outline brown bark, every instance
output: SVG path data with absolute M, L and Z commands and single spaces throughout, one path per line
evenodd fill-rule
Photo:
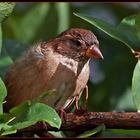
M 89 113 L 82 114 L 68 113 L 66 116 L 65 121 L 62 122 L 62 125 L 60 129 L 59 130 L 55 128 L 49 126 L 48 125 L 47 130 L 64 131 L 79 131 L 92 129 L 101 124 L 105 124 L 106 128 L 123 129 L 140 129 L 140 113 L 128 112 L 130 113 L 114 112 L 87 112 Z M 42 124 L 36 124 L 30 127 L 19 131 L 20 132 L 28 132 L 26 131 L 35 132 L 42 131 L 45 129 Z

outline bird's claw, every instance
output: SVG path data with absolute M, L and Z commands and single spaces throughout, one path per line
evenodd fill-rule
M 84 108 L 79 108 L 78 104 L 79 98 L 78 94 L 76 97 L 75 109 L 75 113 L 78 114 L 83 114 L 88 112 L 88 86 L 86 85 L 85 89 L 86 87 L 86 95 L 85 99 Z
M 61 119 L 61 120 L 66 121 L 66 113 L 64 109 L 62 108 L 58 110 L 58 113 Z

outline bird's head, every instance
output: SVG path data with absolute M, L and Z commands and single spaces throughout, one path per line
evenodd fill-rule
M 70 29 L 65 31 L 56 37 L 55 41 L 57 45 L 55 45 L 56 47 L 56 51 L 65 56 L 75 59 L 79 61 L 85 59 L 93 58 L 97 59 L 102 58 L 103 60 L 103 56 L 100 50 L 99 49 L 99 43 L 95 35 L 90 31 L 85 29 L 77 28 L 72 28 Z

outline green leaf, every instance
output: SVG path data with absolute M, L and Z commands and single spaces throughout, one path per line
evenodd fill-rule
M 140 39 L 140 11 L 136 16 L 136 21 L 135 26 L 138 38 Z
M 15 3 L 13 2 L 0 2 L 0 23 L 10 15 L 8 14 L 11 14 L 15 6 Z
M 29 109 L 29 107 L 31 103 L 28 101 L 24 103 L 23 103 L 20 105 L 11 109 L 9 113 L 5 113 L 1 115 L 0 116 L 0 135 L 6 135 L 16 133 L 18 129 L 24 128 L 29 126 L 33 124 L 33 123 L 28 122 L 24 122 L 24 120 Z
M 102 132 L 104 133 L 101 133 L 100 137 L 118 137 L 116 138 L 123 137 L 136 137 L 134 138 L 139 137 L 140 137 L 140 131 L 139 130 L 135 130 L 131 129 L 130 130 L 124 129 L 106 129 L 106 130 Z
M 13 2 L 0 2 L 0 52 L 1 54 L 2 42 L 2 29 L 1 25 L 2 21 L 8 17 L 9 15 L 10 13 L 11 15 L 11 11 L 12 13 L 14 6 L 15 8 L 15 3 Z
M 8 125 L 9 124 L 4 123 L 0 123 L 0 134 L 1 136 L 15 133 L 18 131 L 11 128 L 13 127 Z M 6 130 L 6 131 L 5 132 L 5 130 Z
M 136 65 L 133 73 L 132 84 L 132 92 L 133 100 L 136 106 L 138 111 L 140 111 L 140 61 L 139 59 Z
M 62 131 L 54 132 L 56 131 L 48 131 L 48 133 L 52 135 L 56 138 L 65 138 L 66 137 L 63 133 Z
M 4 113 L 3 112 L 3 102 L 7 94 L 7 90 L 4 83 L 0 77 L 0 114 Z
M 69 3 L 59 2 L 61 3 L 56 3 L 56 7 L 58 12 L 57 11 L 58 15 L 58 34 L 67 29 L 68 29 L 69 25 Z
M 2 33 L 1 22 L 0 24 L 0 53 L 1 55 L 2 43 Z
M 140 48 L 139 43 L 140 45 L 140 40 L 137 38 L 134 24 L 135 22 L 135 16 L 126 17 L 126 18 L 122 20 L 122 21 L 118 27 L 116 27 L 100 19 L 95 18 L 87 15 L 78 13 L 79 14 L 75 13 L 73 14 L 80 18 L 84 20 L 93 25 L 99 29 L 104 32 L 111 37 L 125 44 L 128 48 L 132 50 L 132 48 Z
M 4 114 L 0 114 L 0 124 L 4 123 L 7 124 L 14 120 L 16 118 L 12 116 L 14 115 L 7 113 L 2 113 Z
M 15 130 L 19 130 L 27 127 L 36 123 L 36 121 L 29 120 L 27 119 L 27 115 L 29 111 L 31 106 L 31 102 L 29 101 L 27 101 L 11 109 L 9 113 L 9 116 L 12 116 L 12 118 L 15 117 L 12 121 L 9 122 L 9 125 L 13 127 L 11 129 Z
M 3 79 L 4 78 L 8 68 L 13 62 L 11 58 L 9 56 L 5 50 L 5 47 L 3 47 L 1 52 L 0 59 L 0 75 Z
M 13 129 L 10 130 L 10 127 L 9 129 L 1 134 L 1 136 L 12 134 L 16 133 L 18 131 Z
M 13 62 L 11 58 L 7 55 L 7 56 L 0 58 L 0 66 L 1 68 L 6 66 L 9 65 L 13 64 Z
M 37 101 L 39 101 L 47 95 L 48 95 L 53 92 L 52 91 L 46 92 L 48 93 L 43 94 L 37 98 L 38 99 L 31 101 L 33 102 L 27 101 L 13 108 L 8 112 L 10 113 L 5 113 L 0 115 L 0 135 L 5 135 L 15 133 L 19 130 L 30 126 L 38 122 L 43 121 L 47 122 L 47 123 L 53 127 L 60 128 L 61 124 L 61 120 L 59 116 L 55 110 L 47 105 L 42 103 L 38 103 Z M 6 92 L 2 80 L 0 82 L 0 91 L 3 91 L 4 94 Z M 2 98 L 0 98 L 3 102 L 2 97 L 4 96 L 0 96 Z M 4 98 L 6 96 L 5 94 Z M 1 103 L 2 105 L 2 102 Z
M 105 130 L 105 126 L 106 125 L 102 124 L 97 127 L 91 130 L 85 132 L 79 136 L 77 137 L 80 138 L 86 138 L 98 133 L 104 130 Z
M 3 135 L 12 133 L 16 132 L 16 131 L 30 126 L 38 122 L 43 121 L 47 122 L 47 123 L 53 127 L 60 128 L 61 124 L 61 120 L 56 111 L 52 108 L 45 104 L 41 103 L 33 103 L 29 101 L 25 102 L 20 105 L 11 109 L 9 113 L 1 115 L 0 116 L 0 126 L 1 124 L 0 130 L 0 134 Z
M 61 120 L 56 111 L 52 108 L 45 104 L 41 103 L 36 103 L 31 106 L 27 115 L 27 120 L 38 122 L 36 121 L 45 121 L 50 125 L 53 127 L 60 128 L 61 124 Z
M 124 32 L 123 33 L 126 37 L 125 43 L 126 42 L 133 48 L 140 48 L 139 44 L 140 42 L 140 40 L 137 36 L 135 25 L 136 19 L 136 15 L 130 15 L 132 16 L 125 17 L 117 27 L 117 30 L 122 31 L 120 32 Z
M 27 101 L 17 106 L 12 108 L 9 112 L 10 116 L 15 117 L 17 117 L 13 120 L 15 121 L 10 122 L 10 124 L 14 124 L 21 121 L 24 121 L 25 118 L 27 113 L 28 113 L 29 107 L 31 106 L 31 102 L 29 101 Z
M 47 14 L 49 10 L 49 5 L 50 7 L 49 3 L 40 3 L 38 4 L 31 9 L 22 17 L 18 20 L 16 21 L 14 20 L 12 24 L 13 30 L 16 37 L 19 42 L 26 43 L 32 41 L 37 34 L 37 32 L 41 26 L 42 24 L 45 20 Z
M 10 123 L 14 129 L 22 129 L 31 125 L 35 124 L 36 122 L 43 121 L 47 122 L 47 123 L 53 127 L 60 128 L 61 124 L 61 120 L 55 110 L 45 104 L 41 103 L 35 103 L 31 105 L 28 110 L 24 109 L 26 110 L 21 114 L 20 115 L 20 120 L 18 116 L 18 120 L 17 122 L 17 118 L 12 122 Z M 21 119 L 22 114 L 23 116 Z M 18 110 L 20 110 L 19 108 Z

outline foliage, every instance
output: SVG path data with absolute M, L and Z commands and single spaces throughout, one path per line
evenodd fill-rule
M 138 111 L 140 111 L 140 101 L 139 103 L 140 97 L 140 85 L 139 87 L 140 79 L 140 60 L 139 60 L 136 65 L 134 71 L 132 81 L 132 93 L 135 105 L 136 105 Z
M 36 5 L 29 10 L 28 13 L 25 14 L 19 18 L 17 19 L 19 20 L 12 20 L 12 25 L 11 25 L 13 30 L 12 30 L 15 36 L 15 39 L 20 42 L 26 43 L 32 41 L 35 36 L 37 33 L 40 26 L 41 26 L 45 19 L 45 17 L 47 14 L 49 9 L 49 5 L 46 3 L 38 3 L 40 4 Z M 38 18 L 32 18 L 35 14 L 37 17 Z M 19 27 L 18 30 L 16 30 L 17 26 Z
M 140 15 L 139 8 L 130 7 L 122 3 L 117 4 L 107 3 L 34 3 L 16 3 L 0 3 L 0 51 L 2 47 L 2 51 L 0 57 L 0 95 L 1 93 L 0 101 L 0 129 L 1 135 L 5 135 L 14 133 L 18 130 L 31 125 L 39 121 L 46 121 L 53 126 L 59 128 L 61 123 L 60 119 L 54 110 L 48 106 L 40 103 L 39 99 L 45 96 L 50 96 L 45 94 L 44 96 L 40 97 L 33 102 L 28 101 L 13 109 L 7 114 L 2 112 L 2 107 L 6 93 L 6 89 L 3 81 L 4 75 L 10 65 L 33 44 L 43 40 L 48 40 L 54 37 L 59 33 L 70 27 L 79 27 L 88 29 L 94 32 L 100 43 L 100 47 L 104 56 L 104 61 L 95 61 L 91 60 L 91 70 L 90 79 L 88 83 L 89 89 L 89 101 L 88 103 L 89 111 L 134 111 L 139 110 L 139 102 L 140 98 L 139 93 L 139 82 L 140 76 L 139 61 L 134 57 L 133 52 L 137 50 L 139 51 L 140 37 Z M 130 131 L 124 130 L 107 130 L 101 125 L 93 130 L 85 132 L 78 137 L 94 136 L 94 133 L 99 136 L 127 136 Z M 134 137 L 140 135 L 140 131 L 132 131 Z M 63 136 L 57 133 L 49 132 L 53 135 Z M 47 112 L 51 112 L 49 117 Z M 81 105 L 83 104 L 83 100 L 81 100 Z M 35 113 L 35 115 L 30 115 Z M 135 109 L 134 103 L 136 107 Z
M 7 90 L 4 83 L 0 77 L 0 114 L 4 113 L 3 112 L 3 102 L 7 94 Z
M 1 135 L 5 135 L 15 133 L 19 130 L 25 128 L 34 124 L 42 121 L 46 122 L 53 127 L 60 128 L 61 124 L 61 120 L 55 110 L 45 104 L 36 102 L 33 103 L 29 101 L 26 102 L 14 108 L 12 108 L 8 114 L 4 114 L 0 116 L 1 125 L 0 126 L 0 133 Z
M 135 48 L 139 48 L 140 40 L 139 41 L 138 37 L 136 33 L 135 26 L 136 15 L 133 15 L 129 17 L 124 18 L 121 22 L 117 27 L 115 27 L 112 25 L 102 20 L 96 18 L 81 14 L 74 14 L 77 16 L 85 20 L 95 26 L 99 29 L 101 30 L 113 38 L 123 43 L 131 49 L 135 47 Z
M 102 124 L 100 125 L 94 129 L 92 130 L 87 131 L 82 134 L 79 136 L 77 137 L 80 138 L 85 138 L 93 136 L 91 135 L 95 135 L 95 134 L 105 130 L 105 126 L 106 125 Z
M 137 15 L 133 15 L 129 17 L 124 18 L 121 22 L 117 27 L 114 27 L 110 24 L 104 21 L 97 19 L 93 17 L 88 16 L 80 14 L 74 14 L 77 16 L 85 20 L 98 28 L 103 31 L 110 36 L 115 39 L 125 44 L 132 52 L 132 53 L 136 51 L 133 50 L 133 48 L 139 48 L 140 41 L 138 37 L 139 37 L 139 34 L 137 34 L 138 30 L 140 30 L 140 29 L 137 28 L 137 31 L 135 28 L 139 22 L 136 22 L 136 18 L 137 20 L 139 16 L 139 12 Z M 132 92 L 134 101 L 136 104 L 137 110 L 139 110 L 140 108 L 140 101 L 139 103 L 140 97 L 140 93 L 139 95 L 140 89 L 139 83 L 140 81 L 140 71 L 139 60 L 134 71 L 133 81 L 132 88 L 133 89 Z M 140 59 L 140 56 L 139 57 Z
M 15 3 L 8 3 L 4 2 L 6 3 L 0 3 L 0 51 L 1 53 L 2 43 L 2 36 L 1 25 L 2 21 L 6 19 L 9 15 L 10 13 L 11 15 L 11 11 L 12 12 L 15 5 Z

